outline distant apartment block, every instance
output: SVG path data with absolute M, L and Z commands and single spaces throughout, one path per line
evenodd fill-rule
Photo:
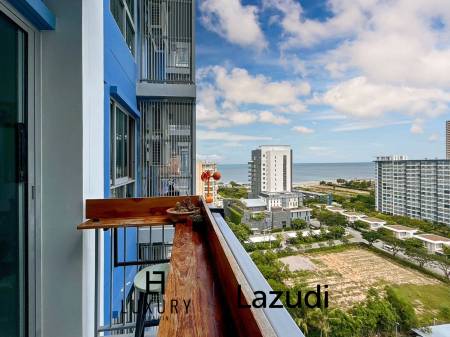
M 257 198 L 261 192 L 267 192 L 271 193 L 278 192 L 290 192 L 292 188 L 292 151 L 290 146 L 282 145 L 268 145 L 266 146 L 261 146 L 257 149 L 253 150 L 251 156 L 251 160 L 249 163 L 249 176 L 251 188 L 251 197 Z
M 409 160 L 403 156 L 390 156 L 386 157 L 378 157 L 376 161 L 376 170 L 375 174 L 376 188 L 375 193 L 377 210 L 388 214 L 406 216 L 413 218 L 426 220 L 450 225 L 450 160 Z
M 206 199 L 208 192 L 208 184 L 201 179 L 201 173 L 206 171 L 210 171 L 213 173 L 217 171 L 217 164 L 213 162 L 201 161 L 197 161 L 196 168 L 196 194 L 202 196 Z M 214 180 L 215 179 L 210 179 L 210 188 L 209 192 L 213 198 L 213 204 L 217 203 L 218 189 L 218 181 Z
M 450 160 L 450 121 L 447 121 L 446 124 L 446 159 L 449 160 Z

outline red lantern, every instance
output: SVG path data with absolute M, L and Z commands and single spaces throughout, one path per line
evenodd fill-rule
M 221 176 L 220 172 L 216 171 L 217 172 L 212 173 L 212 171 L 207 170 L 201 173 L 201 179 L 203 182 L 207 182 L 207 195 L 205 199 L 206 203 L 211 203 L 213 202 L 213 198 L 210 192 L 210 179 L 212 178 L 217 181 L 221 178 Z
M 212 176 L 214 180 L 218 181 L 218 179 L 219 181 L 221 177 L 221 173 L 219 171 L 215 171 L 217 172 L 214 172 L 213 176 Z

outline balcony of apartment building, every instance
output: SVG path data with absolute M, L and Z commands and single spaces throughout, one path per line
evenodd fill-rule
M 185 197 L 174 197 L 86 200 L 86 216 L 88 220 L 78 226 L 79 231 L 95 231 L 96 244 L 95 253 L 95 294 L 96 304 L 95 317 L 96 327 L 95 336 L 119 335 L 124 336 L 250 336 L 254 337 L 263 336 L 304 336 L 285 308 L 256 308 L 247 306 L 254 298 L 254 291 L 262 291 L 267 294 L 268 304 L 273 298 L 271 288 L 219 213 L 212 213 L 200 196 Z M 179 203 L 190 204 L 195 210 L 195 215 L 187 219 L 179 216 L 168 216 L 167 209 L 175 207 Z
M 138 49 L 139 82 L 137 88 L 138 96 L 148 96 L 165 97 L 168 93 L 172 96 L 185 97 L 195 97 L 195 56 L 194 52 L 195 8 L 194 1 L 190 0 L 139 0 L 139 16 L 140 20 Z

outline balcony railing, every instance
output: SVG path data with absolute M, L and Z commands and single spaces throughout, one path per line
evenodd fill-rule
M 270 287 L 219 213 L 212 213 L 200 197 L 188 197 L 200 210 L 201 217 L 197 217 L 193 225 L 192 221 L 173 223 L 165 212 L 186 197 L 136 198 L 130 199 L 86 200 L 86 222 L 79 225 L 78 229 L 96 231 L 96 332 L 97 336 L 121 335 L 130 336 L 261 336 L 295 337 L 303 335 L 285 308 L 256 308 L 244 306 L 252 301 L 255 291 L 265 291 L 269 304 L 273 297 Z M 144 287 L 142 282 L 143 268 L 164 275 L 158 282 L 151 278 L 150 272 L 145 275 Z M 178 306 L 173 310 L 174 300 Z M 157 288 L 150 288 L 157 283 Z

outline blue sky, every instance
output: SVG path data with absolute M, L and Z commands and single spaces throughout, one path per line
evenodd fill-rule
M 450 117 L 450 1 L 444 0 L 242 0 L 198 0 L 196 40 L 198 100 L 197 105 L 197 158 L 224 163 L 247 163 L 251 150 L 262 144 L 289 144 L 294 148 L 294 162 L 347 162 L 372 161 L 376 155 L 391 154 L 405 154 L 412 158 L 444 158 L 444 121 Z

